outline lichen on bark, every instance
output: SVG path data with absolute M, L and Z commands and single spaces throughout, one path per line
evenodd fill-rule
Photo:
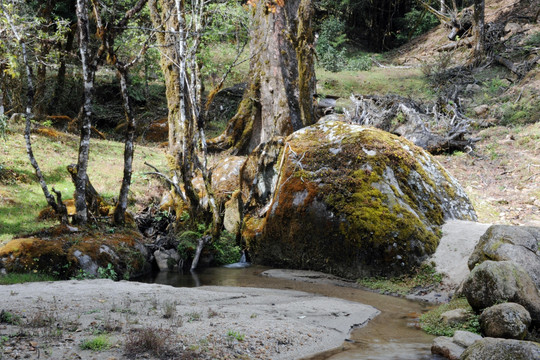
M 243 154 L 251 152 L 257 145 L 266 142 L 274 136 L 285 136 L 315 122 L 313 99 L 315 91 L 314 54 L 313 42 L 314 38 L 311 23 L 313 12 L 312 0 L 290 0 L 281 4 L 275 3 L 270 11 L 266 4 L 256 3 L 253 15 L 252 36 L 250 46 L 252 57 L 250 63 L 249 84 L 236 115 L 232 118 L 223 134 L 209 141 L 209 149 L 216 151 L 228 149 L 234 154 Z

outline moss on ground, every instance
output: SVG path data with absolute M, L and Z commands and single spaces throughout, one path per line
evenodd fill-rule
M 454 298 L 449 303 L 441 305 L 420 316 L 420 325 L 423 330 L 430 334 L 438 336 L 453 336 L 456 330 L 464 330 L 480 334 L 479 315 L 476 315 L 465 298 Z M 469 315 L 468 319 L 463 323 L 447 324 L 442 320 L 441 315 L 445 312 L 455 309 L 465 309 Z

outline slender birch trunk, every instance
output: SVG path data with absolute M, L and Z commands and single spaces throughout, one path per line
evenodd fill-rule
M 48 186 L 45 180 L 38 163 L 34 155 L 30 136 L 31 126 L 32 111 L 34 96 L 34 87 L 32 77 L 32 69 L 29 64 L 25 41 L 21 37 L 12 20 L 11 17 L 1 2 L 0 5 L 15 37 L 20 45 L 26 73 L 27 87 L 25 113 L 25 128 L 24 135 L 26 146 L 27 155 L 34 170 L 47 202 L 53 209 L 58 216 L 62 224 L 66 224 L 68 221 L 66 208 L 62 201 L 61 193 L 56 191 L 53 186 L 53 192 L 57 194 L 58 203 L 54 197 L 49 191 Z
M 94 85 L 94 75 L 95 71 L 91 60 L 89 44 L 89 39 L 90 33 L 88 15 L 88 0 L 77 0 L 76 9 L 79 32 L 79 46 L 82 65 L 84 89 L 84 98 L 80 121 L 81 125 L 81 130 L 75 187 L 75 195 L 76 215 L 73 222 L 84 224 L 88 223 L 88 211 L 86 201 L 86 194 L 87 172 L 90 140 L 91 128 L 92 104 Z
M 127 207 L 129 190 L 131 182 L 132 172 L 132 168 L 134 149 L 135 120 L 129 99 L 128 90 L 128 73 L 126 67 L 117 67 L 118 73 L 120 78 L 121 92 L 123 100 L 123 104 L 127 122 L 127 128 L 125 141 L 124 158 L 124 165 L 123 178 L 117 205 L 114 212 L 114 223 L 117 225 L 123 225 L 125 222 L 125 214 Z

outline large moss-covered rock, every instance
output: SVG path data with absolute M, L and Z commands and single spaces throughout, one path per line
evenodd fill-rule
M 473 345 L 469 346 L 461 356 L 461 360 L 523 360 L 540 359 L 540 344 L 535 342 L 504 339 L 491 338 L 487 337 L 475 342 Z
M 505 261 L 511 261 L 523 267 L 535 283 L 540 290 L 540 253 L 539 249 L 540 241 L 540 228 L 527 226 L 492 225 L 481 238 L 470 257 L 468 261 L 468 265 L 469 269 L 473 269 L 476 265 L 486 260 Z
M 383 274 L 397 274 L 412 269 L 436 249 L 440 235 L 440 227 L 447 218 L 475 220 L 476 215 L 466 195 L 458 183 L 425 151 L 406 140 L 377 129 L 347 124 L 327 117 L 315 125 L 297 131 L 287 138 L 281 148 L 280 156 L 274 156 L 278 161 L 272 164 L 275 183 L 265 187 L 273 190 L 270 202 L 257 214 L 266 213 L 263 222 L 249 218 L 244 233 L 251 255 L 260 263 L 326 271 L 348 277 Z M 256 224 L 256 228 L 251 229 L 250 224 Z

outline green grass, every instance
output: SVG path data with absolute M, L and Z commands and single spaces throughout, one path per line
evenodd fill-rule
M 426 264 L 419 267 L 414 274 L 392 278 L 373 277 L 358 279 L 358 284 L 359 284 L 369 289 L 376 290 L 384 294 L 392 294 L 404 296 L 411 293 L 414 289 L 419 287 L 428 288 L 433 287 L 441 283 L 442 279 L 442 275 L 436 272 L 433 266 Z
M 90 339 L 86 339 L 81 342 L 80 347 L 82 350 L 101 351 L 109 349 L 112 345 L 110 340 L 108 336 L 104 334 Z
M 394 278 L 388 278 L 374 277 L 359 279 L 358 282 L 361 286 L 387 294 L 394 294 L 403 296 L 412 292 L 415 288 L 420 287 L 427 288 L 435 286 L 441 283 L 442 279 L 442 275 L 436 272 L 434 268 L 430 265 L 422 265 L 413 275 Z
M 321 69 L 317 69 L 318 93 L 324 95 L 334 95 L 347 98 L 352 94 L 375 94 L 384 95 L 390 93 L 397 94 L 403 96 L 422 99 L 433 99 L 435 96 L 422 72 L 419 68 L 413 69 L 404 69 L 380 68 L 374 67 L 369 71 L 345 71 L 334 73 Z
M 37 215 L 46 205 L 46 201 L 29 162 L 25 147 L 22 124 L 10 124 L 9 132 L 4 140 L 0 139 L 0 244 L 6 242 L 20 234 L 34 232 L 52 225 L 55 221 L 38 222 Z M 50 189 L 53 186 L 62 193 L 64 200 L 73 198 L 74 188 L 66 167 L 76 162 L 78 149 L 78 136 L 66 134 L 55 139 L 37 134 L 32 134 L 34 154 L 48 183 Z M 109 199 L 118 196 L 123 174 L 123 158 L 124 144 L 120 142 L 92 139 L 89 160 L 88 174 L 93 185 L 102 196 Z M 150 169 L 144 165 L 145 160 L 161 169 L 166 170 L 165 150 L 143 146 L 135 146 L 132 184 L 130 196 L 138 201 L 147 201 L 152 192 L 148 190 L 154 188 L 158 181 L 144 174 Z
M 0 285 L 7 285 L 23 283 L 32 282 L 56 281 L 56 278 L 52 276 L 47 274 L 37 273 L 9 273 L 5 275 L 0 275 Z
M 438 336 L 453 336 L 455 331 L 460 330 L 464 330 L 480 334 L 479 316 L 475 314 L 465 298 L 454 298 L 449 303 L 441 305 L 438 307 L 424 314 L 420 318 L 420 325 L 423 330 L 430 334 Z M 466 323 L 450 325 L 443 323 L 440 315 L 449 310 L 459 309 L 460 308 L 467 310 L 470 315 Z
M 227 337 L 228 338 L 232 340 L 236 340 L 241 342 L 244 341 L 245 338 L 245 334 L 232 330 L 228 330 L 227 335 L 226 333 Z

